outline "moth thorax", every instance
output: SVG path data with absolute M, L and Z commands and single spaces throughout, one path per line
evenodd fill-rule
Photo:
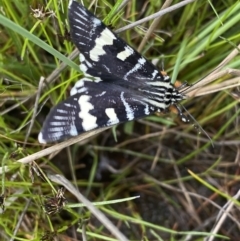
M 177 90 L 172 84 L 171 87 L 170 86 L 165 97 L 166 104 L 167 103 L 169 103 L 169 105 L 175 104 L 184 99 L 184 95 Z

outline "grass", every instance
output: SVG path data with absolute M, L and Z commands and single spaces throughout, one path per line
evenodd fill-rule
M 147 58 L 157 64 L 159 70 L 164 64 L 164 70 L 172 77 L 195 85 L 187 91 L 188 99 L 181 103 L 197 121 L 212 140 L 214 148 L 206 135 L 190 124 L 183 124 L 176 115 L 170 113 L 159 116 L 153 116 L 120 125 L 115 128 L 104 130 L 97 130 L 59 144 L 43 146 L 38 143 L 37 136 L 44 120 L 51 107 L 69 96 L 69 92 L 75 81 L 83 76 L 78 70 L 77 54 L 72 43 L 63 38 L 67 24 L 67 1 L 50 0 L 46 6 L 44 1 L 15 1 L 0 0 L 0 27 L 0 129 L 1 187 L 0 206 L 5 209 L 0 218 L 0 240 L 144 240 L 239 240 L 239 148 L 240 144 L 239 131 L 239 68 L 240 64 L 239 47 L 239 14 L 240 2 L 231 0 L 221 1 L 195 1 L 161 16 L 144 22 L 139 25 L 138 21 L 158 12 L 164 4 L 171 6 L 182 1 L 130 1 L 118 11 L 122 1 L 84 1 L 85 6 L 89 7 L 115 31 L 136 22 L 136 26 L 120 33 L 127 43 L 139 50 Z M 43 8 L 41 19 L 35 17 L 29 5 L 35 10 Z M 93 206 L 97 202 L 101 202 L 97 209 Z M 106 215 L 101 217 L 98 209 Z M 59 188 L 65 186 L 65 191 Z M 145 35 L 150 37 L 144 40 Z

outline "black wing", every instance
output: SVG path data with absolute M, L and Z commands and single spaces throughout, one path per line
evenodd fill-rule
M 147 81 L 165 81 L 169 81 L 168 75 L 167 78 L 160 73 L 153 64 L 148 61 L 114 33 L 89 11 L 83 6 L 75 1 L 72 1 L 69 5 L 69 19 L 71 39 L 80 51 L 80 59 L 81 63 L 80 68 L 83 72 L 92 76 L 99 77 L 105 81 L 109 80 L 114 82 L 114 78 L 131 82 L 135 85 L 140 85 L 141 86 Z
M 38 138 L 40 143 L 45 143 L 62 140 L 71 137 L 79 135 L 83 132 L 95 129 L 100 127 L 111 126 L 123 122 L 129 121 L 143 117 L 156 112 L 160 107 L 157 108 L 149 103 L 140 96 L 122 87 L 116 88 L 108 83 L 100 83 L 84 80 L 77 82 L 71 93 L 72 95 L 64 101 L 52 108 L 45 121 Z

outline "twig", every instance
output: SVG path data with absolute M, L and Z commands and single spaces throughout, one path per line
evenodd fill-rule
M 62 149 L 69 146 L 86 139 L 103 131 L 109 128 L 110 127 L 106 127 L 100 129 L 94 130 L 90 132 L 83 133 L 82 135 L 74 137 L 61 143 L 59 143 L 55 145 L 38 152 L 35 153 L 31 155 L 18 160 L 17 162 L 23 163 L 25 164 L 40 158 Z
M 30 119 L 30 124 L 25 137 L 23 148 L 25 148 L 26 143 L 30 134 L 32 128 L 37 114 L 38 104 L 42 88 L 44 80 L 44 79 L 45 78 L 41 77 L 39 82 L 39 86 L 35 101 L 34 108 L 31 120 Z
M 143 23 L 159 17 L 164 15 L 175 10 L 184 6 L 192 2 L 197 1 L 195 0 L 185 0 L 170 7 L 166 9 L 162 10 L 161 10 L 158 12 L 148 16 L 142 19 L 130 24 L 119 29 L 115 31 L 115 33 L 119 33 L 127 30 L 139 25 Z

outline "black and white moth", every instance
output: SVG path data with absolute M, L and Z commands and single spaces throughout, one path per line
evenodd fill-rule
M 69 2 L 68 13 L 71 39 L 80 51 L 80 69 L 87 76 L 95 77 L 95 81 L 89 78 L 84 78 L 78 81 L 71 91 L 71 96 L 64 101 L 52 108 L 44 123 L 41 131 L 38 137 L 39 143 L 45 143 L 62 140 L 71 137 L 79 135 L 80 133 L 102 127 L 111 126 L 123 122 L 129 121 L 147 116 L 157 112 L 161 112 L 185 98 L 170 82 L 170 77 L 159 72 L 153 64 L 148 61 L 103 24 L 103 23 L 84 7 L 73 0 Z

